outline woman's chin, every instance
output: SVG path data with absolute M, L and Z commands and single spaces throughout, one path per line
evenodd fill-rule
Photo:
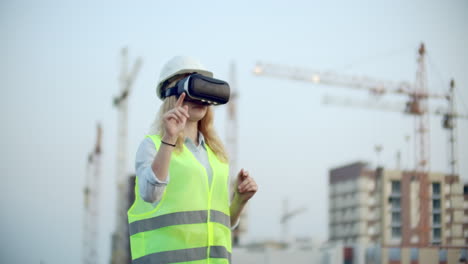
M 200 121 L 205 116 L 205 112 L 203 111 L 197 111 L 194 109 L 195 111 L 190 112 L 192 113 L 188 113 L 190 114 L 190 118 L 188 118 L 192 121 Z

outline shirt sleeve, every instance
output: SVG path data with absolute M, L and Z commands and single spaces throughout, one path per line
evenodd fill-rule
M 231 225 L 231 231 L 234 231 L 238 226 L 240 222 L 240 216 L 237 221 L 234 225 Z
M 153 141 L 149 138 L 145 138 L 140 145 L 137 151 L 136 155 L 135 164 L 136 176 L 138 177 L 138 181 L 140 193 L 141 198 L 145 201 L 151 203 L 156 203 L 160 201 L 164 192 L 165 188 L 169 181 L 169 174 L 166 181 L 162 181 L 157 178 L 153 171 L 151 166 L 157 151 Z
M 228 189 L 229 187 L 228 194 L 228 200 L 230 201 L 230 205 L 229 208 L 232 204 L 232 202 L 231 198 L 234 197 L 233 192 L 236 191 L 232 189 L 234 188 L 229 188 L 231 180 L 230 176 L 229 178 L 228 176 Z M 240 216 L 237 220 L 237 222 L 233 224 L 232 222 L 231 225 L 231 231 L 234 231 L 238 226 L 240 222 L 240 218 L 241 218 Z

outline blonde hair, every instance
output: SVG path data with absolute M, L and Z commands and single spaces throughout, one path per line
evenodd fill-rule
M 206 143 L 211 149 L 220 161 L 227 163 L 228 161 L 228 156 L 223 144 L 219 137 L 218 137 L 213 125 L 214 119 L 214 112 L 212 106 L 208 106 L 207 111 L 205 115 L 198 123 L 198 129 L 203 135 Z M 164 138 L 165 131 L 164 126 L 163 115 L 168 111 L 174 108 L 177 100 L 176 96 L 170 96 L 165 98 L 153 123 L 150 132 L 152 134 L 157 134 Z M 175 149 L 176 153 L 180 153 L 183 149 L 184 141 L 185 137 L 182 131 L 178 136 Z M 165 86 L 170 88 L 170 85 Z

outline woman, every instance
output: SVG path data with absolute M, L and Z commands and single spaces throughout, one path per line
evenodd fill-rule
M 257 192 L 257 184 L 243 168 L 238 174 L 235 186 L 235 193 L 231 203 L 229 198 L 228 161 L 224 147 L 214 131 L 212 106 L 186 100 L 186 95 L 164 97 L 165 90 L 173 85 L 179 80 L 195 72 L 210 77 L 214 75 L 205 69 L 199 62 L 189 57 L 175 57 L 163 67 L 156 93 L 163 101 L 155 126 L 155 134 L 147 136 L 138 149 L 136 160 L 137 177 L 135 187 L 135 201 L 128 212 L 131 250 L 133 263 L 214 263 L 230 263 L 231 247 L 231 223 L 237 223 L 241 212 L 247 202 Z

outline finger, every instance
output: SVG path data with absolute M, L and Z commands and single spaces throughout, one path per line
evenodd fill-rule
M 239 186 L 240 189 L 246 188 L 244 187 L 251 183 L 254 182 L 252 178 L 248 178 L 244 180 Z
M 176 116 L 173 112 L 169 113 L 168 113 L 166 117 L 166 120 L 174 119 L 175 120 L 178 122 L 182 122 L 182 120 L 180 120 L 180 118 Z
M 177 115 L 178 118 L 183 121 L 184 119 L 185 121 L 187 117 L 177 108 L 176 109 L 175 108 L 173 112 L 176 116 Z
M 248 171 L 244 170 L 240 177 L 241 177 L 241 180 L 244 181 L 249 178 L 249 174 Z
M 256 192 L 258 190 L 258 186 L 253 182 L 251 183 L 247 186 L 246 187 L 244 191 L 247 192 Z
M 239 172 L 237 176 L 240 180 L 241 178 L 241 177 L 244 173 L 244 169 L 242 168 Z
M 182 107 L 176 108 L 177 111 L 181 113 L 187 118 L 189 118 L 190 117 L 188 113 L 188 107 L 186 106 L 184 107 Z
M 244 186 L 240 192 L 242 193 L 251 192 L 256 192 L 257 190 L 257 185 L 255 183 L 251 182 L 246 186 Z
M 175 106 L 177 107 L 181 107 L 183 104 L 183 102 L 185 98 L 185 92 L 181 94 L 178 99 Z
M 249 183 L 248 181 L 244 181 L 242 182 L 238 185 L 238 189 L 241 190 Z
M 239 173 L 239 177 L 243 179 L 247 178 L 246 177 L 247 170 L 246 172 L 246 170 L 242 168 L 240 172 Z

